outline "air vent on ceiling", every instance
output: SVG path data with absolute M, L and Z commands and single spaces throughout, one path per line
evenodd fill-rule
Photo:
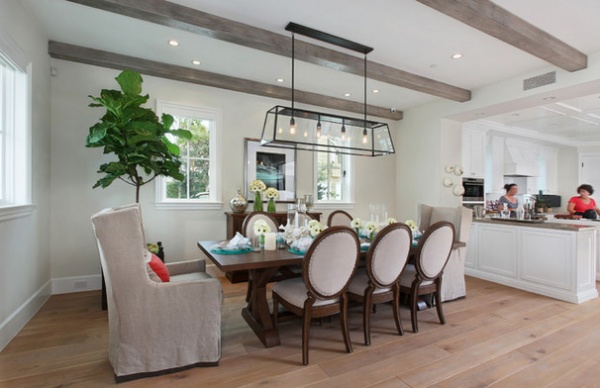
M 542 86 L 552 84 L 556 82 L 556 71 L 546 73 L 523 80 L 523 89 L 524 91 L 528 90 Z

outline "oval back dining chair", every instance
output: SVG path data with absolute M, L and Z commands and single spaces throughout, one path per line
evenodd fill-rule
M 309 335 L 311 319 L 328 316 L 340 313 L 341 328 L 347 352 L 352 352 L 347 322 L 347 299 L 346 290 L 349 283 L 354 274 L 360 254 L 360 246 L 356 234 L 352 229 L 341 226 L 327 228 L 317 236 L 306 253 L 303 263 L 303 271 L 302 278 L 289 279 L 276 283 L 272 288 L 273 304 L 273 323 L 277 328 L 278 320 L 278 309 L 280 304 L 293 313 L 303 318 L 302 335 L 302 360 L 304 365 L 308 364 Z
M 344 226 L 351 227 L 352 217 L 350 214 L 345 211 L 341 210 L 336 210 L 331 213 L 328 217 L 327 222 L 327 227 L 336 226 Z
M 444 268 L 448 262 L 454 241 L 454 228 L 451 222 L 441 221 L 430 226 L 425 232 L 418 245 L 414 264 L 408 264 L 400 278 L 401 292 L 409 294 L 411 317 L 413 332 L 418 332 L 417 313 L 417 303 L 419 295 L 434 294 L 434 300 L 438 316 L 441 324 L 445 324 L 445 319 L 442 308 L 441 296 L 442 276 Z
M 246 237 L 250 239 L 255 238 L 254 226 L 255 222 L 259 220 L 264 220 L 271 229 L 271 232 L 278 233 L 278 227 L 276 219 L 267 212 L 260 211 L 256 211 L 247 215 L 242 224 L 241 233 Z
M 367 253 L 366 266 L 358 269 L 348 288 L 348 299 L 363 302 L 363 321 L 365 345 L 370 345 L 370 317 L 373 304 L 378 304 L 392 301 L 393 311 L 396 326 L 399 336 L 404 334 L 399 311 L 400 293 L 400 276 L 407 262 L 412 242 L 412 234 L 410 228 L 402 223 L 394 223 L 383 228 L 376 236 Z

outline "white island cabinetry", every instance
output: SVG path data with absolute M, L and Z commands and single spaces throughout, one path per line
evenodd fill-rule
M 595 287 L 597 250 L 596 227 L 550 224 L 529 224 L 514 222 L 484 220 L 474 222 L 473 231 L 476 238 L 471 240 L 466 262 L 466 274 L 532 292 L 574 303 L 580 303 L 597 297 L 598 293 Z

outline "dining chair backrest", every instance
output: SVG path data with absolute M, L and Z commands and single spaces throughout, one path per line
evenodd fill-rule
M 350 214 L 345 211 L 341 210 L 336 210 L 329 215 L 327 222 L 327 227 L 336 226 L 344 226 L 351 227 L 352 217 Z
M 424 234 L 419 244 L 417 252 L 416 268 L 417 272 L 423 279 L 428 280 L 437 278 L 443 270 L 449 258 L 452 248 L 454 240 L 454 228 L 451 222 L 441 221 L 430 226 Z
M 406 224 L 400 223 L 395 223 L 387 226 L 380 231 L 376 236 L 367 253 L 366 266 L 369 279 L 378 287 L 383 288 L 389 287 L 397 282 L 407 262 L 412 242 L 412 234 L 410 229 Z
M 271 229 L 271 232 L 277 233 L 278 229 L 277 221 L 268 213 L 260 211 L 256 211 L 251 213 L 247 215 L 243 222 L 242 227 L 242 234 L 246 237 L 251 238 L 255 237 L 254 226 L 255 222 L 259 220 L 264 220 Z
M 303 263 L 303 277 L 308 290 L 314 294 L 317 299 L 332 299 L 340 296 L 347 287 L 355 271 L 360 254 L 360 245 L 356 234 L 352 229 L 341 226 L 327 228 L 317 236 L 306 253 Z

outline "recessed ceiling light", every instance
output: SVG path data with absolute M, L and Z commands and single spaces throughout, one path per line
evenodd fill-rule
M 168 41 L 168 44 L 175 47 L 179 46 L 179 42 L 176 40 L 173 39 Z
M 347 97 L 351 96 L 351 94 L 349 93 L 345 93 L 344 96 Z
M 280 83 L 284 82 L 284 79 L 282 78 L 277 78 L 276 81 Z
M 377 89 L 374 89 L 373 88 L 372 93 L 378 93 L 381 92 Z
M 463 57 L 463 54 L 461 53 L 456 53 L 452 55 L 451 58 L 454 59 L 459 59 Z
M 196 65 L 200 65 L 201 63 L 201 61 L 197 60 L 192 60 L 192 64 Z

